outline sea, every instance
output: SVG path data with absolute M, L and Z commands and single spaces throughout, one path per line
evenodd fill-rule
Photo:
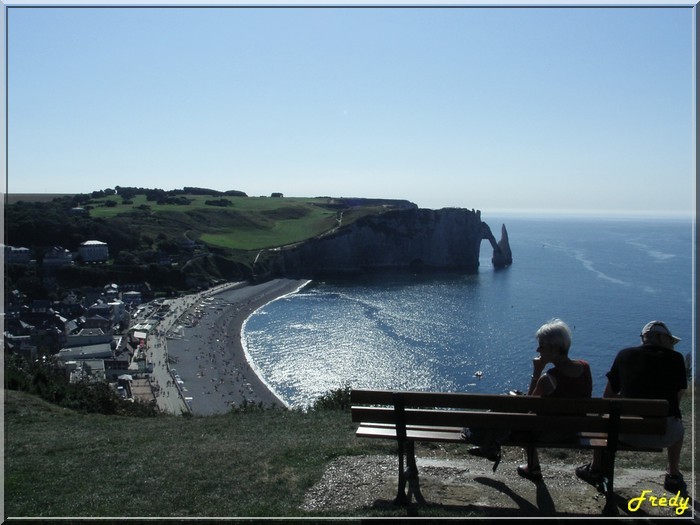
M 514 263 L 506 269 L 494 269 L 491 263 L 492 249 L 487 240 L 481 244 L 479 273 L 471 275 L 451 273 L 379 273 L 346 280 L 314 281 L 293 294 L 277 299 L 255 312 L 244 325 L 242 339 L 250 360 L 263 379 L 290 407 L 306 408 L 324 393 L 344 387 L 452 392 L 497 393 L 527 389 L 537 346 L 535 333 L 543 323 L 558 317 L 570 326 L 573 336 L 570 358 L 587 360 L 592 367 L 594 396 L 601 395 L 606 383 L 605 375 L 619 349 L 639 344 L 641 328 L 650 320 L 662 320 L 682 341 L 675 346 L 680 354 L 694 356 L 695 254 L 693 219 L 643 219 L 504 216 L 493 218 L 482 216 L 499 239 L 501 224 L 506 224 Z

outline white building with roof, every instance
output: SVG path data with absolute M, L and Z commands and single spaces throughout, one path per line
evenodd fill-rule
M 99 262 L 106 261 L 109 257 L 108 244 L 97 240 L 90 240 L 84 242 L 79 246 L 78 251 L 81 257 L 84 262 Z
M 16 247 L 4 245 L 4 258 L 6 264 L 20 264 L 25 265 L 31 263 L 31 252 L 28 248 L 24 247 Z
M 125 304 L 129 305 L 133 305 L 135 306 L 140 305 L 143 299 L 141 291 L 129 291 L 122 294 L 122 299 Z

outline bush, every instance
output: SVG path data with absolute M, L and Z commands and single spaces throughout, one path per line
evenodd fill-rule
M 327 410 L 348 410 L 351 405 L 350 399 L 351 387 L 347 382 L 343 387 L 330 391 L 318 398 L 310 409 L 316 411 Z
M 205 201 L 205 205 L 212 206 L 227 207 L 232 205 L 231 201 L 227 199 L 211 199 Z

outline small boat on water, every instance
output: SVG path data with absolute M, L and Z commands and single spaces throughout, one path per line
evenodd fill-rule
M 480 379 L 483 375 L 483 371 L 477 371 L 476 373 L 475 371 L 474 377 L 476 377 Z

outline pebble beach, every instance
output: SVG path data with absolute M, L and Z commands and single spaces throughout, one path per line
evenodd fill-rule
M 236 407 L 249 403 L 285 407 L 285 402 L 277 396 L 257 373 L 248 359 L 241 341 L 241 331 L 244 321 L 259 308 L 276 299 L 297 291 L 310 282 L 305 280 L 276 279 L 265 283 L 253 285 L 242 284 L 211 295 L 199 295 L 192 299 L 169 330 L 166 340 L 171 386 L 176 386 L 193 415 L 209 415 L 225 413 Z

